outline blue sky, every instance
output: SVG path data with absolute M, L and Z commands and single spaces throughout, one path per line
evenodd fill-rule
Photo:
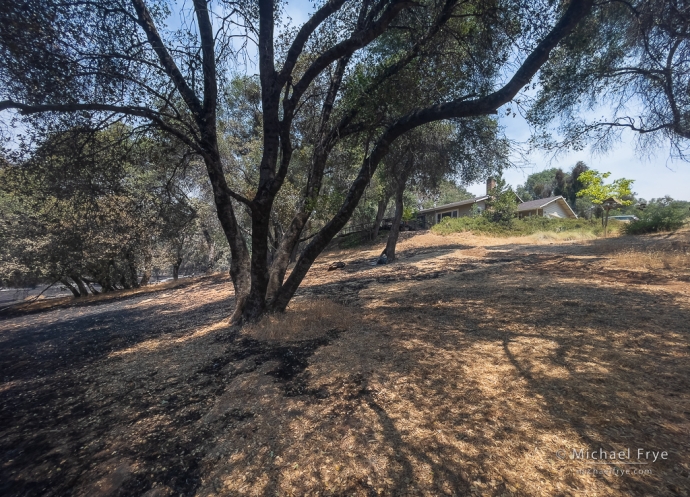
M 611 179 L 623 177 L 635 180 L 633 191 L 646 200 L 667 195 L 680 200 L 690 200 L 690 163 L 669 159 L 668 149 L 660 149 L 650 158 L 642 158 L 636 149 L 635 137 L 632 132 L 627 132 L 622 135 L 622 140 L 605 155 L 594 155 L 587 150 L 563 154 L 553 161 L 547 153 L 532 153 L 526 157 L 530 163 L 522 168 L 509 169 L 503 175 L 509 184 L 516 186 L 524 182 L 529 174 L 553 167 L 559 167 L 567 172 L 578 160 L 582 160 L 592 169 L 612 173 Z M 503 117 L 501 121 L 509 138 L 521 142 L 526 142 L 530 136 L 530 128 L 521 116 Z M 485 183 L 468 185 L 468 190 L 477 195 L 485 194 Z

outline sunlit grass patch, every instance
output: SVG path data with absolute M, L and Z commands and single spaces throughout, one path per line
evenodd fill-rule
M 544 231 L 536 232 L 528 237 L 537 241 L 564 241 L 587 240 L 592 240 L 598 238 L 592 231 L 578 230 L 572 231 L 552 232 Z
M 628 269 L 637 270 L 663 270 L 680 271 L 684 272 L 690 270 L 690 251 L 676 250 L 647 250 L 643 251 L 637 250 L 625 250 L 614 254 L 611 259 L 614 265 Z
M 295 341 L 312 339 L 324 336 L 329 331 L 335 329 L 348 329 L 354 324 L 359 323 L 360 319 L 355 310 L 336 303 L 327 299 L 317 300 L 296 300 L 290 304 L 285 313 L 267 315 L 257 323 L 247 325 L 243 328 L 243 332 L 258 340 L 269 341 Z

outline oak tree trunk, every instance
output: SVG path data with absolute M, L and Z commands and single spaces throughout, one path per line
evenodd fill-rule
M 390 199 L 390 196 L 386 195 L 384 199 L 381 199 L 378 203 L 377 212 L 373 228 L 372 227 L 371 239 L 375 241 L 378 236 L 381 225 L 388 203 Z
M 396 188 L 395 197 L 395 213 L 392 226 L 387 240 L 387 244 L 384 252 L 387 258 L 388 263 L 395 261 L 396 255 L 396 249 L 403 213 L 403 195 L 405 187 L 405 182 L 401 181 Z
M 215 255 L 216 253 L 215 248 L 215 244 L 212 239 L 208 230 L 204 227 L 203 234 L 207 245 L 208 251 L 208 256 L 206 272 L 208 273 L 211 272 L 215 263 Z
M 177 281 L 179 276 L 179 269 L 181 266 L 182 262 L 182 258 L 178 257 L 174 263 L 172 268 L 172 272 L 173 280 Z
M 75 298 L 79 298 L 81 295 L 78 289 L 70 283 L 67 279 L 68 278 L 61 278 L 60 281 L 63 285 L 69 289 Z
M 71 274 L 70 277 L 76 284 L 79 291 L 80 296 L 88 296 L 89 294 L 88 290 L 86 286 L 78 274 Z
M 147 250 L 145 255 L 143 276 L 140 282 L 139 281 L 139 286 L 147 286 L 150 282 L 152 271 L 152 257 L 151 252 Z

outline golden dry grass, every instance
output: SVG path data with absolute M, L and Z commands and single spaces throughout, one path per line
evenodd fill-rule
M 578 231 L 565 231 L 563 232 L 538 232 L 531 235 L 528 238 L 536 242 L 545 241 L 566 241 L 589 240 L 594 240 L 598 238 L 597 236 L 590 232 Z
M 31 432 L 0 432 L 5 447 L 25 447 L 36 437 L 38 445 L 48 439 L 62 464 L 62 477 L 37 453 L 35 461 L 11 477 L 48 481 L 58 490 L 69 488 L 74 495 L 221 496 L 317 495 L 660 496 L 688 495 L 690 471 L 690 291 L 685 274 L 672 269 L 645 269 L 633 253 L 669 253 L 687 240 L 681 235 L 585 241 L 443 237 L 427 234 L 406 237 L 399 246 L 400 261 L 386 266 L 369 266 L 382 247 L 327 253 L 317 262 L 285 316 L 271 316 L 238 332 L 228 327 L 230 287 L 227 277 L 203 280 L 192 286 L 111 306 L 61 309 L 2 322 L 9 333 L 1 336 L 7 370 L 28 359 L 17 352 L 24 344 L 48 369 L 54 345 L 69 353 L 72 341 L 98 334 L 107 351 L 54 376 L 15 377 L 1 395 L 18 393 L 10 421 L 33 426 Z M 669 459 L 650 465 L 651 475 L 587 475 L 588 464 L 558 456 L 558 450 L 644 448 L 669 451 Z M 46 389 L 63 391 L 63 398 L 44 402 L 49 410 L 69 412 L 77 398 L 90 408 L 84 416 L 61 422 L 21 407 Z M 334 259 L 348 262 L 342 271 L 325 270 Z M 297 365 L 294 376 L 285 375 L 285 362 Z M 51 337 L 36 345 L 28 337 Z M 608 472 L 625 466 L 606 463 Z
M 612 263 L 617 266 L 635 270 L 653 270 L 662 269 L 683 272 L 690 270 L 690 253 L 686 252 L 656 251 L 647 251 L 627 250 L 615 254 L 612 258 Z
M 336 329 L 347 329 L 357 325 L 360 320 L 359 316 L 353 309 L 338 304 L 328 299 L 316 299 L 312 300 L 296 299 L 288 306 L 285 313 L 267 315 L 257 323 L 245 326 L 242 330 L 244 334 L 257 340 L 286 342 L 312 339 L 324 336 L 325 331 Z

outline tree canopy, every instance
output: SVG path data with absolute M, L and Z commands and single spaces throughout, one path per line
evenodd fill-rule
M 523 201 L 527 201 L 540 198 L 547 198 L 553 196 L 563 196 L 569 203 L 572 208 L 576 208 L 577 193 L 583 188 L 583 183 L 578 179 L 583 172 L 588 170 L 588 166 L 583 161 L 578 161 L 569 172 L 565 172 L 560 168 L 552 168 L 531 174 L 527 178 L 524 184 L 517 187 L 516 192 Z
M 641 153 L 648 153 L 665 143 L 669 145 L 671 155 L 688 161 L 687 139 L 690 135 L 690 6 L 684 0 L 634 0 L 622 2 L 605 2 L 585 22 L 580 23 L 571 36 L 556 48 L 539 75 L 540 90 L 534 106 L 528 111 L 528 119 L 542 131 L 536 142 L 548 148 L 565 147 L 580 149 L 589 144 L 601 151 L 607 150 L 627 129 L 639 136 Z M 554 123 L 562 139 L 553 140 L 548 127 Z
M 254 320 L 267 310 L 284 310 L 317 256 L 352 217 L 374 173 L 396 140 L 413 129 L 441 120 L 462 123 L 484 116 L 490 117 L 528 85 L 557 48 L 594 9 L 592 0 L 545 2 L 454 0 L 414 2 L 406 0 L 355 1 L 331 0 L 317 4 L 311 17 L 299 28 L 282 24 L 279 3 L 267 0 L 250 3 L 192 1 L 188 6 L 141 0 L 24 0 L 7 5 L 0 14 L 0 111 L 10 120 L 39 131 L 57 131 L 80 120 L 102 128 L 119 121 L 134 129 L 150 128 L 175 140 L 203 163 L 218 218 L 230 248 L 232 277 L 237 301 L 233 321 Z M 259 73 L 256 82 L 242 83 L 249 106 L 223 96 L 242 57 L 253 58 Z M 287 264 L 323 203 L 333 209 L 304 247 L 288 277 Z M 277 206 L 291 204 L 289 221 L 276 230 Z M 166 28 L 166 21 L 181 9 L 189 22 L 176 29 Z M 239 133 L 231 122 L 248 131 Z

